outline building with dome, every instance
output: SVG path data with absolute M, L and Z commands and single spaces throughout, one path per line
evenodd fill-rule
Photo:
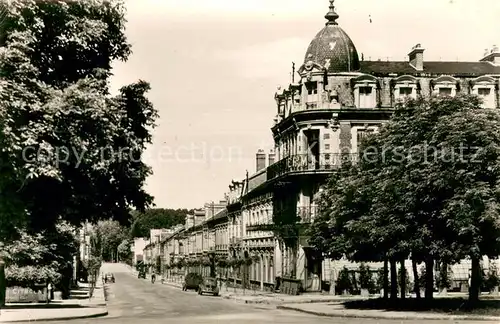
M 232 182 L 225 197 L 227 202 L 223 235 L 227 236 L 223 250 L 229 257 L 238 258 L 250 257 L 254 260 L 240 276 L 262 288 L 273 287 L 277 277 L 301 284 L 304 291 L 323 291 L 333 282 L 335 270 L 352 265 L 346 261 L 327 261 L 309 246 L 305 230 L 316 217 L 318 193 L 328 177 L 346 161 L 355 161 L 358 154 L 358 145 L 365 134 L 375 132 L 390 117 L 397 102 L 408 97 L 439 95 L 452 96 L 461 93 L 475 94 L 482 97 L 485 108 L 500 108 L 500 50 L 495 46 L 476 62 L 428 61 L 424 59 L 424 49 L 419 43 L 409 50 L 407 61 L 367 61 L 359 57 L 355 44 L 337 22 L 339 17 L 331 0 L 325 26 L 316 34 L 307 48 L 303 63 L 296 72 L 298 80 L 278 90 L 275 96 L 277 111 L 272 132 L 276 148 L 271 152 L 259 151 L 256 156 L 256 173 Z M 453 270 L 456 281 L 467 281 L 468 269 L 467 265 Z M 297 286 L 289 285 L 281 291 L 294 294 Z

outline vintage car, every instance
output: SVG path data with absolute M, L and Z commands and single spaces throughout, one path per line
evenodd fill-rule
M 215 296 L 219 296 L 219 289 L 218 285 L 217 280 L 216 278 L 209 277 L 205 277 L 199 286 L 198 289 L 198 294 L 202 295 L 203 293 L 207 293 L 212 294 Z
M 200 285 L 203 281 L 203 279 L 201 275 L 197 273 L 188 273 L 185 278 L 182 288 L 183 291 L 192 290 L 198 290 L 198 289 Z
M 105 282 L 115 283 L 113 282 L 115 282 L 115 278 L 113 274 L 111 273 L 107 273 L 105 276 Z

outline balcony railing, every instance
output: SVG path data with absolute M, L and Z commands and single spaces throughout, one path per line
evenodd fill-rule
M 312 206 L 302 207 L 298 207 L 297 211 L 297 215 L 300 223 L 310 223 L 317 217 L 318 213 L 318 206 L 310 205 Z
M 273 164 L 267 168 L 267 179 L 270 180 L 289 173 L 296 172 L 323 172 L 338 169 L 342 164 L 347 162 L 354 163 L 358 160 L 358 153 L 324 153 L 316 156 L 309 154 L 300 154 L 288 156 Z
M 230 240 L 230 244 L 232 245 L 236 245 L 241 244 L 242 240 L 241 238 L 237 237 L 231 237 Z

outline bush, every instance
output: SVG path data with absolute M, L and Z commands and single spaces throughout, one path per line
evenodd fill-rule
M 452 271 L 451 267 L 445 264 L 441 264 L 436 280 L 436 284 L 439 290 L 440 289 L 447 289 L 451 288 L 452 284 Z
M 384 269 L 382 268 L 377 271 L 376 285 L 376 289 L 380 291 L 381 290 L 384 288 Z
M 368 289 L 369 291 L 373 291 L 375 287 L 375 283 L 374 282 L 372 273 L 369 266 L 362 263 L 359 267 L 359 280 L 360 288 L 363 289 Z
M 341 294 L 345 292 L 346 291 L 352 292 L 352 283 L 349 271 L 345 266 L 339 273 L 339 275 L 336 282 L 336 291 L 337 291 Z
M 405 286 L 406 290 L 405 293 L 409 293 L 412 289 L 412 286 L 409 277 L 408 269 L 405 269 L 405 279 L 404 277 L 406 288 Z M 401 273 L 402 272 L 398 271 L 398 288 L 400 292 L 402 288 L 402 282 L 403 284 L 401 277 Z
M 496 266 L 493 264 L 491 264 L 487 274 L 483 280 L 483 284 L 484 290 L 489 291 L 491 291 L 500 284 L 500 279 L 498 276 L 498 272 Z

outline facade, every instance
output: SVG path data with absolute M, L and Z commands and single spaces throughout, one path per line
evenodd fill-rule
M 479 95 L 483 100 L 485 108 L 500 108 L 500 50 L 495 46 L 476 62 L 438 61 L 425 61 L 423 47 L 419 43 L 409 50 L 407 61 L 365 61 L 358 53 L 354 43 L 336 21 L 339 17 L 331 1 L 325 25 L 317 34 L 307 48 L 303 63 L 293 75 L 292 83 L 285 87 L 280 87 L 275 95 L 277 113 L 271 130 L 275 145 L 273 152 L 259 151 L 256 156 L 256 172 L 230 184 L 225 203 L 217 212 L 205 206 L 204 215 L 187 215 L 185 228 L 176 232 L 166 240 L 173 261 L 181 257 L 194 258 L 210 251 L 233 258 L 252 256 L 255 260 L 244 275 L 263 288 L 275 284 L 276 277 L 295 279 L 301 282 L 304 291 L 321 291 L 328 282 L 334 280 L 332 273 L 349 264 L 345 261 L 331 261 L 316 253 L 309 245 L 305 230 L 317 215 L 317 198 L 326 179 L 346 161 L 355 162 L 359 155 L 358 146 L 362 138 L 370 133 L 377 132 L 379 127 L 390 118 L 396 104 L 408 97 L 427 96 L 454 96 L 461 93 Z M 466 279 L 468 264 L 453 271 Z
M 91 255 L 91 239 L 90 241 L 92 231 L 92 227 L 90 223 L 86 223 L 82 225 L 82 226 L 79 230 L 80 245 L 79 246 L 79 260 L 85 263 L 88 262 L 89 259 Z
M 134 238 L 134 243 L 132 247 L 133 257 L 133 264 L 135 265 L 140 261 L 144 261 L 144 257 L 143 252 L 147 244 L 147 240 L 144 238 Z

